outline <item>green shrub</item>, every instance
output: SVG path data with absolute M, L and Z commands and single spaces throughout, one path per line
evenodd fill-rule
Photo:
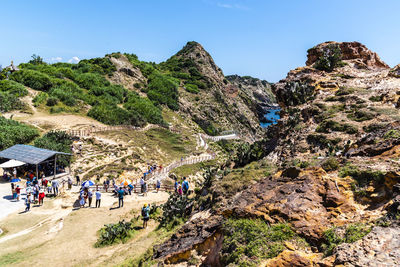
M 342 64 L 342 60 L 341 62 L 342 55 L 340 47 L 338 44 L 329 44 L 323 48 L 322 54 L 314 64 L 314 67 L 317 69 L 330 72 L 334 70 L 335 68 L 341 66 Z
M 42 104 L 46 102 L 48 97 L 48 94 L 44 92 L 41 92 L 35 96 L 32 101 L 33 101 L 34 106 L 37 107 Z
M 361 110 L 355 110 L 354 112 L 347 115 L 348 118 L 355 121 L 360 122 L 370 120 L 374 118 L 375 116 L 375 114 L 367 111 Z
M 148 87 L 147 92 L 148 98 L 156 103 L 161 104 L 165 104 L 173 110 L 178 110 L 179 106 L 178 99 L 178 90 L 177 90 L 179 82 L 175 79 L 162 74 L 158 72 L 154 72 L 156 73 L 151 74 L 148 81 Z
M 318 134 L 311 134 L 307 136 L 307 141 L 308 143 L 319 147 L 323 149 L 326 148 L 333 147 L 342 141 L 341 138 L 330 139 L 325 136 L 326 135 Z
M 129 94 L 128 98 L 124 106 L 128 111 L 134 112 L 141 115 L 146 121 L 155 124 L 164 124 L 164 121 L 162 115 L 161 109 L 155 106 L 149 99 L 141 97 L 136 94 L 132 93 L 130 94 Z
M 338 122 L 330 120 L 325 120 L 321 123 L 320 123 L 316 129 L 316 132 L 323 133 L 328 133 L 331 131 L 335 131 L 344 132 L 348 134 L 354 134 L 358 133 L 358 129 L 354 126 L 346 123 L 342 124 Z
M 375 95 L 377 96 L 372 96 L 368 99 L 371 101 L 375 102 L 379 102 L 383 100 L 383 96 L 381 95 Z
M 346 165 L 340 169 L 339 174 L 342 177 L 350 176 L 351 177 L 355 180 L 356 180 L 357 184 L 362 187 L 367 185 L 372 181 L 378 183 L 378 184 L 383 182 L 384 180 L 385 175 L 384 173 L 380 171 L 366 170 L 361 170 L 356 166 L 350 165 Z
M 125 242 L 132 234 L 134 230 L 133 226 L 131 222 L 119 221 L 121 222 L 119 222 L 115 224 L 109 224 L 105 225 L 101 230 L 100 228 L 100 234 L 99 238 L 95 244 L 95 247 L 101 247 L 113 244 L 119 241 Z
M 51 107 L 57 105 L 58 101 L 58 98 L 54 97 L 49 97 L 47 100 L 46 105 Z
M 49 76 L 38 71 L 32 70 L 24 69 L 17 72 L 15 72 L 11 75 L 10 79 L 11 79 L 24 85 L 32 88 L 33 89 L 43 91 L 48 91 L 53 85 Z
M 109 86 L 110 84 L 110 82 L 105 79 L 102 75 L 95 73 L 81 73 L 83 74 L 78 74 L 75 78 L 75 82 L 81 87 L 88 89 L 95 87 Z
M 41 137 L 35 140 L 34 143 L 35 146 L 41 148 L 67 153 L 72 153 L 71 146 L 73 142 L 72 136 L 63 131 L 50 131 Z M 70 162 L 69 161 L 69 156 L 59 155 L 57 157 L 57 164 L 64 166 L 68 166 Z
M 104 57 L 100 58 L 94 58 L 86 60 L 81 60 L 74 68 L 81 72 L 87 72 L 103 74 L 110 75 L 114 72 L 116 71 L 116 67 L 112 63 L 108 57 Z
M 354 93 L 355 90 L 356 89 L 352 88 L 343 87 L 339 89 L 335 94 L 336 96 L 340 96 L 349 95 L 353 93 Z
M 359 223 L 354 223 L 356 224 L 351 224 L 347 226 L 341 227 L 334 227 L 324 232 L 324 238 L 325 240 L 321 247 L 323 249 L 325 256 L 332 255 L 334 249 L 339 245 L 343 243 L 352 243 L 357 241 L 361 239 L 365 236 L 371 231 L 372 227 L 365 224 Z
M 384 139 L 399 139 L 400 137 L 400 131 L 398 130 L 392 129 L 388 131 L 384 134 Z
M 38 130 L 34 128 L 20 123 L 12 120 L 5 119 L 4 117 L 0 117 L 0 150 L 2 150 L 12 146 L 16 144 L 25 144 L 30 142 L 39 135 Z
M 334 171 L 338 169 L 339 167 L 339 163 L 336 158 L 331 157 L 327 159 L 321 164 L 321 166 L 324 170 L 329 172 L 330 171 Z
M 386 127 L 387 124 L 383 123 L 373 123 L 368 125 L 367 125 L 363 127 L 363 130 L 368 133 L 373 132 L 374 132 L 383 128 Z
M 172 229 L 175 226 L 179 224 L 183 221 L 188 218 L 192 211 L 193 205 L 193 200 L 186 195 L 180 196 L 176 194 L 172 194 L 169 198 L 165 203 L 161 205 L 162 211 L 162 215 L 160 219 L 160 227 L 164 227 L 168 230 Z
M 111 104 L 109 103 L 105 104 L 101 103 L 94 106 L 89 110 L 88 115 L 89 116 L 103 123 L 110 125 L 129 125 L 142 126 L 145 122 L 143 118 L 140 114 L 128 111 L 119 107 L 115 104 Z
M 199 93 L 199 90 L 197 85 L 193 84 L 185 84 L 185 90 L 188 92 L 196 94 Z
M 264 221 L 259 219 L 233 219 L 231 218 L 224 222 L 223 229 L 224 238 L 221 253 L 221 260 L 224 266 L 230 265 L 231 264 L 237 266 L 257 266 L 260 262 L 261 259 L 274 258 L 285 249 L 284 242 L 296 238 L 295 234 L 288 224 L 282 224 L 270 225 Z
M 1 80 L 0 83 L 0 91 L 7 92 L 18 97 L 20 97 L 28 95 L 28 90 L 21 84 L 12 80 Z
M 8 111 L 21 109 L 25 106 L 23 104 L 19 99 L 19 98 L 14 95 L 9 93 L 10 92 L 4 92 L 0 91 L 0 112 L 8 112 Z

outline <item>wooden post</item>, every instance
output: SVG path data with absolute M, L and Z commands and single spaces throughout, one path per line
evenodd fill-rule
M 56 166 L 57 158 L 57 154 L 55 155 L 54 164 L 54 180 L 56 177 Z
M 39 177 L 38 168 L 38 164 L 36 164 L 36 175 L 37 181 L 39 181 Z

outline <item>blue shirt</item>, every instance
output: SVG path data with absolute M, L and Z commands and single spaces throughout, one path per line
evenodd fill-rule
M 121 200 L 124 196 L 125 191 L 121 189 L 121 190 L 118 191 L 118 195 Z

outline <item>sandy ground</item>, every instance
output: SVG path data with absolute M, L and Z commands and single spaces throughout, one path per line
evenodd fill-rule
M 12 213 L 15 212 L 23 211 L 25 209 L 24 200 L 26 195 L 25 193 L 25 189 L 21 190 L 21 194 L 20 201 L 13 200 L 12 198 L 11 187 L 11 183 L 7 182 L 0 182 L 0 221 L 7 216 Z
M 29 213 L 13 213 L 0 219 L 0 226 L 7 232 L 0 237 L 0 263 L 3 257 L 15 257 L 19 260 L 13 260 L 12 265 L 19 266 L 36 266 L 40 265 L 57 266 L 95 266 L 114 265 L 122 262 L 126 259 L 145 252 L 157 238 L 152 232 L 156 226 L 156 222 L 151 222 L 148 228 L 138 230 L 134 237 L 126 244 L 119 244 L 102 248 L 95 248 L 94 245 L 98 237 L 97 232 L 104 224 L 115 223 L 123 219 L 129 220 L 140 214 L 140 209 L 144 203 L 156 203 L 160 204 L 166 201 L 169 195 L 165 192 L 149 192 L 148 196 L 134 195 L 125 197 L 125 203 L 123 208 L 117 208 L 119 200 L 109 193 L 103 193 L 101 208 L 93 208 L 94 202 L 91 208 L 72 208 L 77 197 L 77 186 L 71 191 L 67 191 L 55 199 L 47 198 L 43 207 L 32 207 Z

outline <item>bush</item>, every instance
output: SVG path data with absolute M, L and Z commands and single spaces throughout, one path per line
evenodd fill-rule
M 89 116 L 103 123 L 110 125 L 129 125 L 142 126 L 145 122 L 143 118 L 140 114 L 128 111 L 119 107 L 115 104 L 106 103 L 101 103 L 94 106 L 89 110 L 88 115 Z
M 20 97 L 28 95 L 28 90 L 21 84 L 12 80 L 1 80 L 0 83 L 0 91 L 7 92 L 18 97 Z
M 384 181 L 385 174 L 384 173 L 380 171 L 366 170 L 361 170 L 357 167 L 352 165 L 346 165 L 340 169 L 339 174 L 342 177 L 350 176 L 351 177 L 355 180 L 356 180 L 357 184 L 362 187 L 368 185 L 372 180 L 372 182 L 381 183 Z
M 325 256 L 333 255 L 332 254 L 335 248 L 339 245 L 343 243 L 352 243 L 361 239 L 365 236 L 371 231 L 372 227 L 361 223 L 357 223 L 355 224 L 351 224 L 347 226 L 341 227 L 335 227 L 328 230 L 324 232 L 324 238 L 325 240 L 322 246 Z
M 341 50 L 338 44 L 329 44 L 323 48 L 322 54 L 319 58 L 314 64 L 314 67 L 317 69 L 330 72 L 334 70 L 335 67 L 341 66 L 342 62 L 341 61 L 342 55 Z
M 370 120 L 374 118 L 375 116 L 376 115 L 372 113 L 367 111 L 361 110 L 355 110 L 354 112 L 347 115 L 348 118 L 355 121 L 360 122 Z
M 12 110 L 16 110 L 20 109 L 24 107 L 23 103 L 14 95 L 9 93 L 10 92 L 1 92 L 0 90 L 0 112 L 7 112 Z
M 161 205 L 162 211 L 162 215 L 160 219 L 160 227 L 165 227 L 170 229 L 175 226 L 179 224 L 184 220 L 191 214 L 193 206 L 193 200 L 186 195 L 180 196 L 176 194 L 172 194 L 169 198 L 165 203 Z
M 175 79 L 162 74 L 158 72 L 154 72 L 156 73 L 151 74 L 148 81 L 148 89 L 147 94 L 150 100 L 154 101 L 156 103 L 161 104 L 165 104 L 173 110 L 179 110 L 178 95 L 178 90 L 177 90 L 179 82 Z
M 37 107 L 42 104 L 46 102 L 48 97 L 48 94 L 44 92 L 41 92 L 35 96 L 32 101 L 33 101 L 34 106 Z
M 353 88 L 349 88 L 343 87 L 345 88 L 340 88 L 335 94 L 335 96 L 340 96 L 349 95 L 353 93 L 354 93 L 355 89 Z
M 185 90 L 188 92 L 196 94 L 199 93 L 199 90 L 197 85 L 193 84 L 185 84 Z
M 119 241 L 125 242 L 131 235 L 133 230 L 134 230 L 131 222 L 126 222 L 123 220 L 115 224 L 108 224 L 100 230 L 100 236 L 98 240 L 95 244 L 95 247 L 101 247 L 105 246 L 110 245 Z
M 392 129 L 388 131 L 384 134 L 384 139 L 400 139 L 400 131 L 398 130 Z
M 110 84 L 110 82 L 105 79 L 102 75 L 95 73 L 83 73 L 76 76 L 74 81 L 81 87 L 88 89 L 95 87 L 109 86 Z
M 335 131 L 344 132 L 348 134 L 354 134 L 358 133 L 358 129 L 354 126 L 346 123 L 342 124 L 338 122 L 330 120 L 325 120 L 321 123 L 320 123 L 316 129 L 316 132 L 323 133 L 328 133 L 331 131 Z
M 224 266 L 231 265 L 229 264 L 240 266 L 257 266 L 260 262 L 261 259 L 274 258 L 285 249 L 284 242 L 297 237 L 288 224 L 281 224 L 271 225 L 260 219 L 254 220 L 245 218 L 247 219 L 228 219 L 223 226 L 224 239 L 221 251 L 221 260 Z
M 128 97 L 127 101 L 124 105 L 124 109 L 125 108 L 129 111 L 139 114 L 148 122 L 155 124 L 164 124 L 164 121 L 162 116 L 161 109 L 155 106 L 154 105 L 149 99 L 141 97 L 137 94 L 131 93 Z
M 339 164 L 336 158 L 331 157 L 327 159 L 321 164 L 321 166 L 324 170 L 328 172 L 330 171 L 334 171 L 338 169 L 339 168 Z
M 54 106 L 58 104 L 58 98 L 54 97 L 49 97 L 47 100 L 46 105 L 51 107 Z
M 5 119 L 4 117 L 0 117 L 0 149 L 2 150 L 12 146 L 16 144 L 25 144 L 30 142 L 39 135 L 38 130 L 34 128 L 20 123 L 12 120 Z
M 67 153 L 72 153 L 71 147 L 73 142 L 72 136 L 63 131 L 50 131 L 41 137 L 35 140 L 34 143 L 35 146 L 41 148 Z M 68 166 L 70 162 L 69 160 L 69 156 L 59 155 L 57 159 L 58 164 L 64 166 Z
M 33 89 L 43 91 L 48 91 L 53 85 L 51 80 L 49 76 L 40 72 L 33 70 L 24 69 L 17 72 L 15 72 L 11 75 L 10 79 L 11 79 L 24 85 L 32 88 Z

